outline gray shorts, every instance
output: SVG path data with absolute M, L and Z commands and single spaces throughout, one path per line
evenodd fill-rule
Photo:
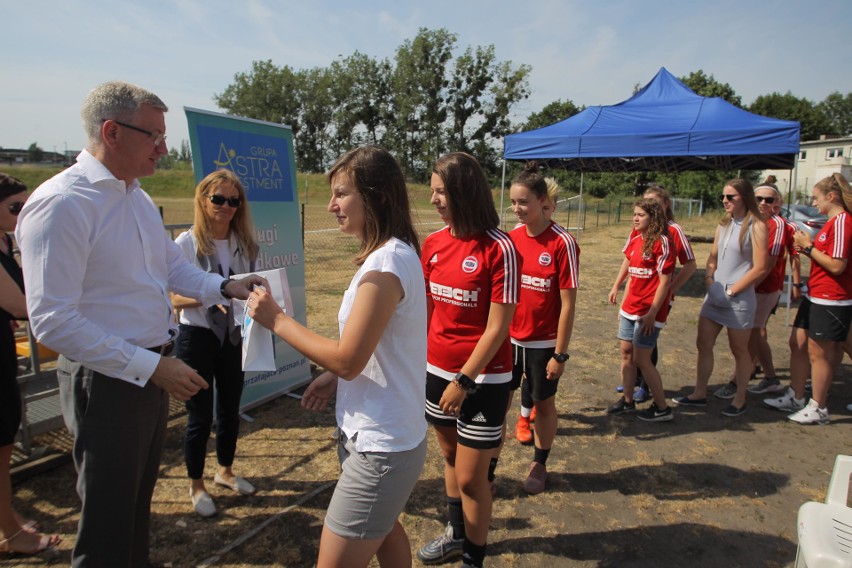
M 355 436 L 350 441 L 341 430 L 339 438 L 338 453 L 341 465 L 341 474 L 328 507 L 324 523 L 335 534 L 344 538 L 367 540 L 383 538 L 392 530 L 395 522 L 404 508 L 425 463 L 427 443 L 425 438 L 415 449 L 399 452 L 357 452 L 355 448 Z

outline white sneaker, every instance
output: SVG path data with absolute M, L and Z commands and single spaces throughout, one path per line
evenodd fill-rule
M 805 398 L 797 399 L 792 388 L 788 387 L 784 395 L 777 398 L 764 399 L 763 403 L 770 407 L 781 411 L 790 412 L 795 412 L 801 410 L 805 407 Z
M 815 400 L 811 399 L 806 407 L 787 417 L 790 420 L 802 424 L 828 424 L 830 420 L 828 412 L 826 408 L 819 408 L 818 404 Z

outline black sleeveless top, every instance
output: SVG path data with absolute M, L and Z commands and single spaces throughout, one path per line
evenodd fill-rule
M 10 326 L 10 321 L 14 319 L 8 312 L 0 308 L 0 372 L 6 374 L 8 369 L 16 369 L 17 365 L 17 361 L 15 349 L 14 334 Z M 23 292 L 24 290 L 23 274 L 20 267 L 11 255 L 12 247 L 10 238 L 7 234 L 3 234 L 2 237 L 9 251 L 9 255 L 0 250 L 0 265 L 18 285 Z M 2 377 L 4 380 L 10 377 Z

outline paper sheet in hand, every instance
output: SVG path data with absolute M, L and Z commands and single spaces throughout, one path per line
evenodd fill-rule
M 242 361 L 243 371 L 272 371 L 276 369 L 272 332 L 257 323 L 250 317 L 245 309 L 245 302 L 234 300 L 234 316 L 237 324 L 242 326 Z M 286 313 L 293 314 L 294 312 L 290 290 L 285 268 L 268 271 L 257 272 L 253 273 L 264 278 L 269 282 L 269 291 L 278 305 L 284 309 Z M 239 279 L 248 275 L 236 275 L 231 278 Z

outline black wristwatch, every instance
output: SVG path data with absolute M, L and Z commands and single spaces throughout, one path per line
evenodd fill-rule
M 231 295 L 226 292 L 226 286 L 229 281 L 229 279 L 223 279 L 219 289 L 220 293 L 224 298 L 229 299 L 229 300 L 233 298 Z
M 554 353 L 553 357 L 551 357 L 559 363 L 565 363 L 570 357 L 570 356 L 567 352 L 564 352 L 560 353 Z
M 809 246 L 804 248 L 802 252 L 807 256 L 809 256 L 810 258 L 813 248 L 814 250 L 814 246 L 812 245 Z
M 454 382 L 463 390 L 467 392 L 473 391 L 477 386 L 474 380 L 469 377 L 461 372 L 458 372 L 454 378 Z

